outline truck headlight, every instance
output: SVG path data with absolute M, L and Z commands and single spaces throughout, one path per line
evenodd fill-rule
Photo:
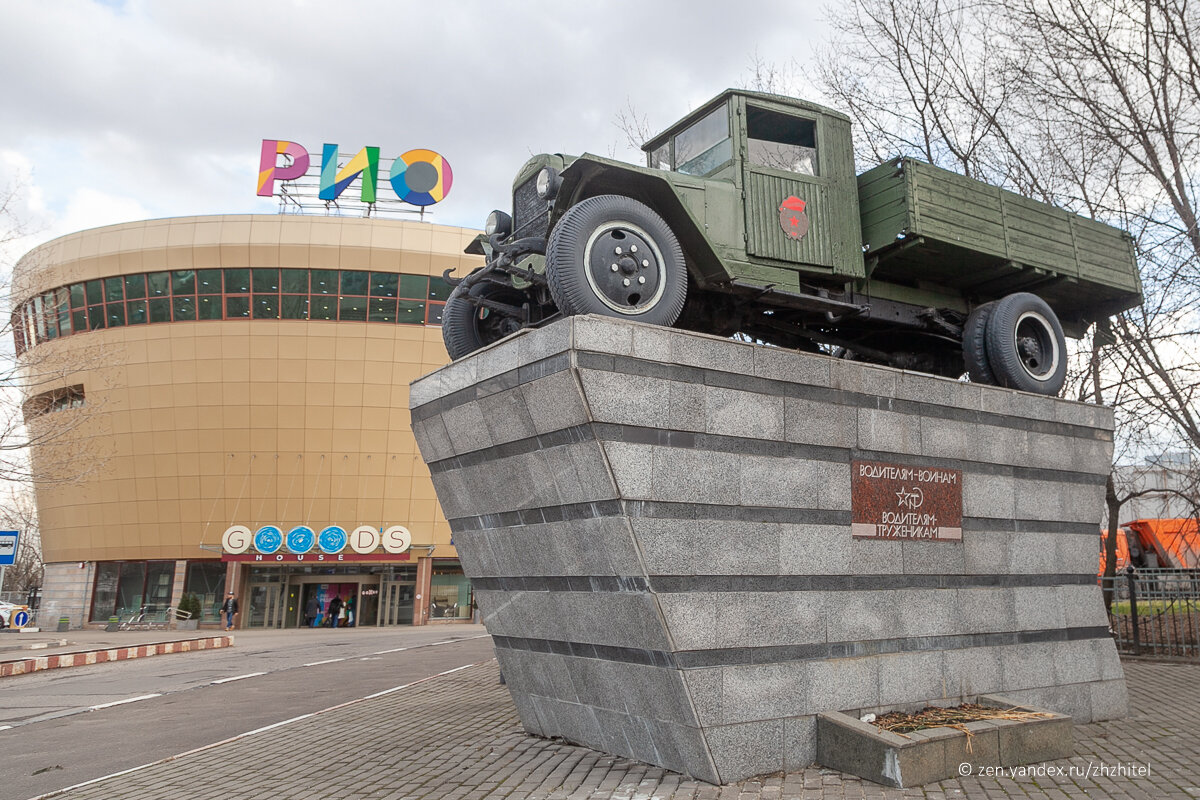
M 484 231 L 489 237 L 498 233 L 502 236 L 508 236 L 512 230 L 512 219 L 510 215 L 500 210 L 494 210 L 488 215 L 485 225 Z
M 555 197 L 561 184 L 561 178 L 556 170 L 550 167 L 544 167 L 538 174 L 536 180 L 536 190 L 539 197 L 544 200 L 550 200 Z

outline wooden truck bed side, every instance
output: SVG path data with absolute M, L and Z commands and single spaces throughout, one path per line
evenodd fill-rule
M 945 286 L 981 302 L 1019 291 L 1033 291 L 1048 301 L 1068 327 L 1078 331 L 1089 322 L 1139 304 L 1141 295 L 1132 239 L 1123 231 L 913 159 L 895 159 L 858 176 L 860 211 L 868 272 L 873 279 L 903 283 Z

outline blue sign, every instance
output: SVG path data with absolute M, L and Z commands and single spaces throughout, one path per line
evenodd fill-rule
M 20 531 L 0 531 L 0 565 L 11 565 L 15 564 L 17 549 Z
M 327 554 L 333 554 L 341 552 L 345 548 L 347 541 L 347 536 L 346 532 L 343 528 L 336 526 L 329 526 L 322 530 L 318 538 L 318 544 L 321 550 Z
M 23 628 L 29 623 L 29 612 L 23 609 L 13 613 L 10 621 L 11 627 L 18 628 Z
M 260 528 L 254 535 L 254 544 L 255 548 L 259 553 L 268 554 L 272 554 L 279 550 L 283 542 L 283 538 L 282 531 L 276 526 L 267 525 Z
M 309 552 L 315 544 L 316 538 L 314 531 L 309 527 L 301 525 L 295 527 L 288 532 L 286 540 L 288 549 L 291 553 L 300 554 L 304 554 Z

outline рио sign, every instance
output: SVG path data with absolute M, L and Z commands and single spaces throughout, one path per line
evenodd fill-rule
M 255 551 L 249 560 L 302 562 L 308 560 L 317 562 L 351 560 L 363 560 L 372 556 L 381 546 L 385 554 L 397 556 L 407 553 L 411 545 L 411 535 L 407 528 L 397 525 L 383 529 L 362 525 L 348 532 L 336 524 L 324 528 L 319 532 L 305 525 L 293 527 L 285 534 L 280 527 L 266 524 L 253 533 L 247 526 L 235 525 L 228 528 L 221 537 L 224 556 L 241 556 L 253 547 Z M 343 553 L 348 546 L 352 554 Z
M 962 473 L 958 470 L 861 461 L 852 461 L 851 486 L 852 508 L 852 537 L 931 541 L 962 541 Z
M 392 190 L 400 201 L 422 207 L 440 202 L 449 194 L 453 181 L 453 172 L 448 161 L 437 152 L 426 149 L 415 149 L 406 152 L 393 160 L 388 177 Z M 374 204 L 377 199 L 377 188 L 380 163 L 379 147 L 365 146 L 339 169 L 338 162 L 338 145 L 325 143 L 322 151 L 318 199 L 329 201 L 337 200 L 350 184 L 361 177 L 360 199 L 363 203 Z M 306 175 L 311 165 L 311 154 L 301 145 L 293 141 L 264 139 L 262 143 L 257 195 L 270 197 L 276 194 L 275 182 L 296 180 Z

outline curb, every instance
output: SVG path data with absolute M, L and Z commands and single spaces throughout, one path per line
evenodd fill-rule
M 37 657 L 0 661 L 0 678 L 52 669 L 80 666 L 148 657 L 172 653 L 195 651 L 228 647 L 234 644 L 234 636 L 213 636 L 110 649 L 88 650 Z

